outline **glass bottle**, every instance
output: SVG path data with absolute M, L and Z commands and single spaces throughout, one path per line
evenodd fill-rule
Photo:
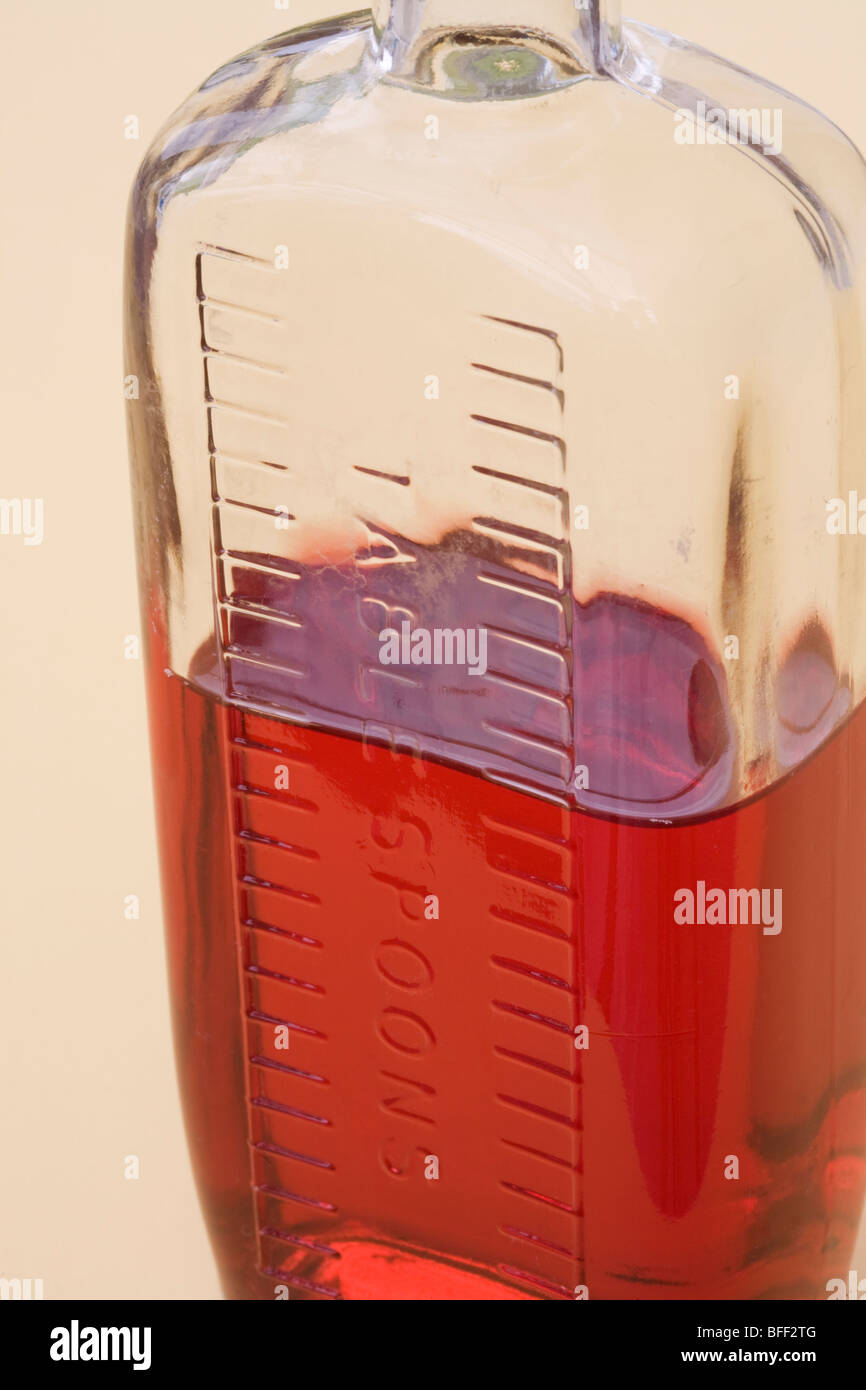
M 837 129 L 790 95 L 674 37 L 621 20 L 611 0 L 398 0 L 271 39 L 213 74 L 156 136 L 133 189 L 128 236 L 126 367 L 155 782 L 178 1070 L 196 1180 L 228 1297 L 326 1299 L 824 1298 L 827 1279 L 846 1274 L 863 1197 L 866 1083 L 866 767 L 864 551 L 863 161 Z

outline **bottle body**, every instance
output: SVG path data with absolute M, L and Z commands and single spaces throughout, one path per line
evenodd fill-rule
M 156 782 L 180 1078 L 205 1210 L 230 1296 L 325 1298 L 817 1297 L 850 1255 L 864 1182 L 864 876 L 856 850 L 866 819 L 857 539 L 828 533 L 824 499 L 847 494 L 863 436 L 853 388 L 862 371 L 854 234 L 759 151 L 678 142 L 672 109 L 645 96 L 637 36 L 624 43 L 618 75 L 600 74 L 544 35 L 440 33 L 383 72 L 379 35 L 357 19 L 283 38 L 216 75 L 160 139 L 133 196 L 127 368 L 142 384 L 131 414 Z

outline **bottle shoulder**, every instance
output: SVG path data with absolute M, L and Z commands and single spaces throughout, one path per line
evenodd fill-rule
M 798 221 L 838 288 L 851 285 L 855 266 L 866 254 L 866 161 L 852 140 L 824 114 L 793 93 L 723 57 L 672 34 L 629 21 L 614 69 L 616 80 L 674 118 L 674 138 L 685 145 L 724 145 L 756 164 L 768 179 L 781 184 L 792 196 Z
M 130 197 L 133 221 L 159 220 L 170 199 L 214 184 L 247 151 L 278 134 L 325 119 L 335 106 L 366 91 L 375 79 L 370 11 L 357 11 L 280 34 L 234 57 L 211 74 L 172 114 L 154 136 L 139 167 Z
M 369 11 L 360 11 L 274 37 L 222 66 L 178 109 L 154 139 L 139 171 L 132 196 L 132 232 L 155 235 L 172 200 L 207 192 L 269 197 L 338 188 L 372 198 L 471 216 L 486 195 L 510 196 L 515 220 L 540 215 L 566 220 L 601 178 L 615 202 L 633 189 L 644 201 L 644 214 L 684 217 L 684 235 L 714 220 L 726 226 L 748 207 L 771 219 L 781 197 L 793 208 L 800 229 L 837 288 L 853 283 L 866 248 L 866 162 L 845 135 L 817 110 L 766 80 L 673 35 L 636 24 L 624 25 L 621 45 L 604 75 L 588 74 L 534 97 L 467 100 L 465 59 L 452 85 L 433 64 L 423 82 L 391 81 L 379 62 Z M 647 175 L 655 186 L 658 207 L 649 204 Z

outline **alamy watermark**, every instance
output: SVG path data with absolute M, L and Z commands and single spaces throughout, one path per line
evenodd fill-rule
M 151 1345 L 152 1331 L 150 1327 L 128 1327 L 83 1326 L 74 1318 L 69 1327 L 57 1326 L 51 1332 L 50 1358 L 55 1361 L 72 1361 L 131 1362 L 134 1371 L 147 1370 L 151 1368 Z
M 679 108 L 674 111 L 674 139 L 677 144 L 698 146 L 729 144 L 755 146 L 770 154 L 779 155 L 782 151 L 783 129 L 783 112 L 781 108 L 726 108 L 711 106 L 704 100 L 699 100 L 695 109 Z
M 409 621 L 403 620 L 400 631 L 394 628 L 386 628 L 379 635 L 379 662 L 387 666 L 466 666 L 469 675 L 482 676 L 487 673 L 487 630 L 483 628 L 413 628 Z
M 857 490 L 850 490 L 846 498 L 832 498 L 826 501 L 826 532 L 831 535 L 866 535 L 866 498 L 861 499 Z
M 844 1300 L 859 1301 L 866 1301 L 866 1278 L 860 1278 L 857 1270 L 849 1270 L 847 1280 L 843 1278 L 832 1278 L 827 1281 L 825 1286 L 827 1293 L 828 1301 Z
M 44 510 L 43 498 L 0 498 L 0 536 L 10 536 L 23 537 L 24 546 L 41 546 L 44 536 L 43 518 Z
M 674 893 L 674 922 L 680 925 L 761 925 L 764 935 L 778 935 L 782 930 L 782 904 L 783 894 L 781 889 L 707 889 L 706 882 L 700 879 L 695 889 L 681 888 Z
M 0 1277 L 0 1301 L 31 1301 L 44 1299 L 44 1282 L 42 1278 Z

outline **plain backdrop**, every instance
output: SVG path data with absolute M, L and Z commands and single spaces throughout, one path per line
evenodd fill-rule
M 258 0 L 1 0 L 0 45 L 5 61 L 0 109 L 0 496 L 45 498 L 45 540 L 38 548 L 0 537 L 0 816 L 2 1066 L 0 1078 L 0 1276 L 42 1277 L 47 1298 L 211 1298 L 220 1294 L 192 1183 L 176 1094 L 166 994 L 160 907 L 140 662 L 124 659 L 124 639 L 140 630 L 132 553 L 120 342 L 121 250 L 127 193 L 139 160 L 157 126 L 221 62 L 269 35 L 335 12 L 330 0 L 290 0 L 289 10 Z M 866 151 L 865 0 L 629 0 L 629 15 L 682 34 L 767 76 L 821 108 Z M 124 139 L 124 118 L 139 116 L 141 140 Z M 124 920 L 124 898 L 140 897 L 140 920 Z M 127 1155 L 140 1158 L 138 1181 L 123 1178 Z M 858 1269 L 866 1275 L 866 1245 L 861 1241 Z

